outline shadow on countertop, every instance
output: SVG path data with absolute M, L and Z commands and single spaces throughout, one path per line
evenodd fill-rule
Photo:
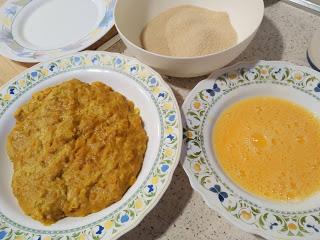
M 281 0 L 264 0 L 265 7 L 268 7 L 274 4 L 275 4 Z
M 157 205 L 144 219 L 138 226 L 120 238 L 119 240 L 130 240 L 134 239 L 153 240 L 158 238 L 165 233 L 167 229 L 171 226 L 175 227 L 174 222 L 176 218 L 180 215 L 182 211 L 186 206 L 188 202 L 191 197 L 193 191 L 189 183 L 188 178 L 184 172 L 180 163 L 177 167 L 170 185 L 168 189 L 160 201 Z
M 284 49 L 284 45 L 283 38 L 279 30 L 273 22 L 273 21 L 266 16 L 264 18 L 259 29 L 258 30 L 254 38 L 245 51 L 237 58 L 228 65 L 232 65 L 238 62 L 243 61 L 271 60 L 281 60 Z

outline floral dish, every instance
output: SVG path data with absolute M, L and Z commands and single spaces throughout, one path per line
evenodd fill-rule
M 301 201 L 277 201 L 267 200 L 253 195 L 245 191 L 237 185 L 224 173 L 216 159 L 211 143 L 211 131 L 218 116 L 227 106 L 246 98 L 258 96 L 269 96 L 282 98 L 303 106 L 319 117 L 320 113 L 320 74 L 314 70 L 284 62 L 259 61 L 254 63 L 241 63 L 221 70 L 211 75 L 208 79 L 201 82 L 192 90 L 183 104 L 182 109 L 185 120 L 184 127 L 184 137 L 186 144 L 185 152 L 186 156 L 182 161 L 183 166 L 194 189 L 201 194 L 207 205 L 215 210 L 236 226 L 248 232 L 259 235 L 269 240 L 284 239 L 320 239 L 320 193 Z
M 76 52 L 85 49 L 105 35 L 112 27 L 114 23 L 113 16 L 113 11 L 116 0 L 71 0 L 67 1 L 61 0 L 54 0 L 50 1 L 40 0 L 7 0 L 0 9 L 0 54 L 13 60 L 24 62 L 40 62 L 55 58 L 72 52 Z
M 39 64 L 25 71 L 0 88 L 0 135 L 3 140 L 0 144 L 0 186 L 1 190 L 0 203 L 0 240 L 27 239 L 48 240 L 71 239 L 79 240 L 90 239 L 116 239 L 136 226 L 157 203 L 169 185 L 179 160 L 182 142 L 182 126 L 178 104 L 170 88 L 157 73 L 150 68 L 136 60 L 122 55 L 95 51 L 87 51 L 67 56 L 51 61 Z M 135 183 L 125 194 L 121 200 L 99 212 L 84 217 L 74 218 L 65 218 L 50 226 L 45 226 L 24 214 L 18 205 L 11 188 L 11 182 L 13 170 L 12 165 L 6 153 L 6 138 L 9 132 L 14 125 L 14 118 L 13 113 L 24 103 L 30 99 L 32 94 L 40 90 L 65 81 L 74 78 L 89 83 L 99 81 L 105 83 L 130 100 L 140 109 L 140 115 L 143 120 L 145 130 L 148 136 L 149 140 L 141 171 Z

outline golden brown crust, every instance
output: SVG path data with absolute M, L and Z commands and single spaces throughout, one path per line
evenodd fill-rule
M 10 158 L 14 165 L 14 174 L 12 182 L 13 191 L 25 213 L 35 219 L 47 225 L 67 216 L 84 216 L 102 209 L 121 199 L 123 195 L 134 182 L 141 168 L 147 143 L 147 136 L 142 124 L 141 118 L 134 108 L 134 104 L 121 95 L 102 83 L 96 82 L 90 85 L 77 80 L 71 80 L 58 85 L 41 91 L 33 95 L 31 100 L 20 108 L 16 113 L 16 125 L 8 137 L 7 150 Z

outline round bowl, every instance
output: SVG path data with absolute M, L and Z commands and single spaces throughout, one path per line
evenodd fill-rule
M 174 171 L 179 161 L 182 142 L 182 126 L 179 107 L 172 91 L 159 74 L 147 66 L 134 59 L 119 54 L 95 51 L 85 51 L 83 52 L 69 55 L 38 64 L 28 69 L 4 85 L 0 87 L 0 154 L 0 240 L 15 240 L 19 239 L 40 240 L 115 240 L 139 224 L 142 220 L 156 205 L 170 184 Z M 14 112 L 23 104 L 30 99 L 35 92 L 73 78 L 76 78 L 87 83 L 98 81 L 108 85 L 134 103 L 140 112 L 149 140 L 142 167 L 137 179 L 120 200 L 108 207 L 98 212 L 82 217 L 67 217 L 49 226 L 44 226 L 23 213 L 13 193 L 11 186 L 13 166 L 6 152 L 6 138 L 15 123 Z
M 156 0 L 117 0 L 114 12 L 115 24 L 120 36 L 130 53 L 136 57 L 141 61 L 154 68 L 161 73 L 167 75 L 177 77 L 193 77 L 207 74 L 228 64 L 243 52 L 249 44 L 253 38 L 262 21 L 264 13 L 264 5 L 263 0 L 245 0 L 241 1 L 235 0 L 217 0 L 213 1 L 203 0 L 164 0 L 160 1 Z M 174 57 L 157 54 L 144 50 L 141 46 L 140 36 L 143 29 L 149 21 L 167 9 L 180 5 L 193 5 L 217 11 L 224 11 L 228 13 L 232 23 L 238 35 L 238 41 L 236 45 L 223 51 L 205 56 L 191 57 Z
M 284 99 L 299 105 L 320 117 L 320 73 L 306 67 L 298 66 L 286 62 L 270 61 L 257 61 L 250 63 L 238 63 L 233 66 L 217 71 L 206 79 L 198 83 L 188 95 L 181 108 L 184 121 L 184 134 L 185 146 L 181 162 L 194 190 L 200 194 L 207 205 L 233 224 L 243 230 L 260 236 L 269 240 L 320 240 L 320 196 L 319 192 L 308 198 L 296 201 L 273 201 L 251 194 L 231 179 L 221 167 L 212 144 L 211 134 L 218 116 L 227 108 L 239 101 L 248 98 L 262 96 L 269 96 Z M 301 162 L 306 161 L 306 157 L 302 157 Z

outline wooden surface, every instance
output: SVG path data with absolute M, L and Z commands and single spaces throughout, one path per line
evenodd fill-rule
M 4 84 L 5 83 L 23 71 L 27 68 L 33 65 L 34 64 L 28 64 L 16 62 L 6 58 L 0 55 L 0 85 Z M 114 26 L 107 34 L 98 41 L 86 49 L 88 49 L 92 50 L 96 49 L 108 40 L 114 36 L 117 32 Z M 4 0 L 0 0 L 0 6 L 6 1 Z

